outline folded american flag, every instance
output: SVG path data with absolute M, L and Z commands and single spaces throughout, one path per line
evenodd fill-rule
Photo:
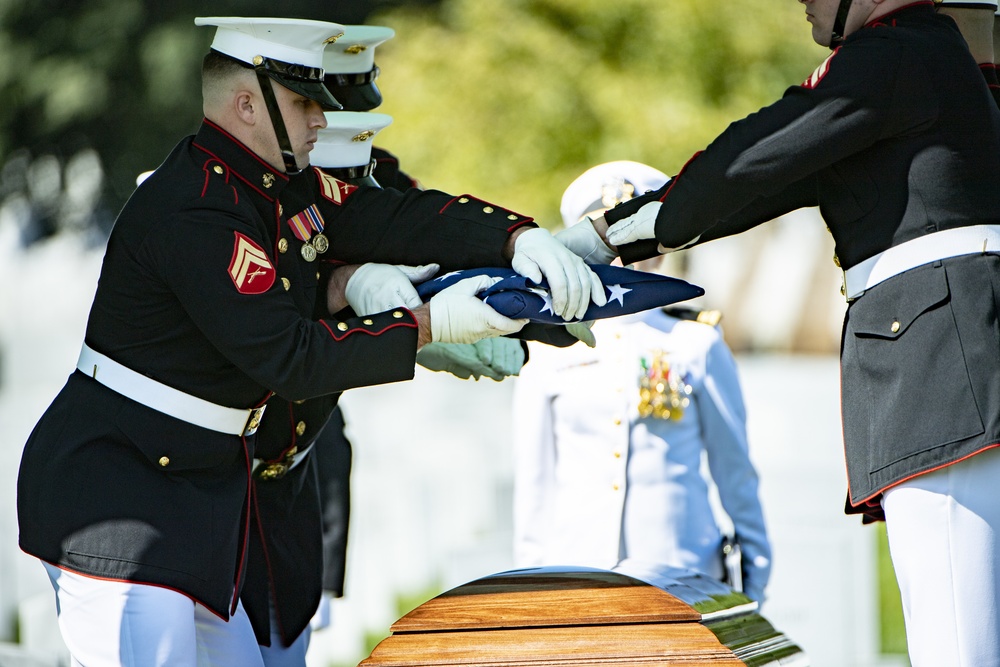
M 676 278 L 609 265 L 590 265 L 604 285 L 608 303 L 600 307 L 592 302 L 583 319 L 587 321 L 635 313 L 698 297 L 705 293 L 702 288 Z M 417 285 L 417 292 L 425 302 L 442 290 L 463 279 L 484 275 L 502 278 L 499 282 L 479 294 L 483 301 L 505 316 L 517 319 L 525 318 L 534 322 L 564 324 L 564 320 L 553 312 L 547 282 L 538 284 L 508 268 L 484 268 L 455 271 Z

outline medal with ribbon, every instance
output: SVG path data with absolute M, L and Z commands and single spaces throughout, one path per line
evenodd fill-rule
M 640 416 L 677 421 L 682 418 L 685 410 L 690 404 L 690 396 L 693 390 L 686 377 L 682 376 L 676 369 L 672 369 L 665 353 L 660 350 L 655 350 L 650 358 L 643 357 L 640 361 L 639 392 L 640 401 L 638 408 Z
M 328 250 L 329 244 L 327 237 L 322 233 L 325 225 L 323 218 L 315 204 L 310 207 L 289 218 L 287 222 L 296 238 L 304 243 L 299 252 L 306 261 L 311 262 L 316 259 L 317 253 L 322 254 Z

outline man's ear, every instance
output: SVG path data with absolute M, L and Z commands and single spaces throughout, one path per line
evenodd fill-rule
M 254 95 L 248 90 L 244 90 L 237 93 L 234 99 L 233 103 L 236 114 L 242 120 L 249 125 L 256 124 L 259 107 L 258 101 Z

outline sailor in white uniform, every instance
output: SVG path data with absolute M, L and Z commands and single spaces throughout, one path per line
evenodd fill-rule
M 597 321 L 593 328 L 597 343 L 593 349 L 579 344 L 562 349 L 531 344 L 530 359 L 516 381 L 514 393 L 514 556 L 516 566 L 575 565 L 610 569 L 626 558 L 698 570 L 725 580 L 722 551 L 723 534 L 709 499 L 711 487 L 703 474 L 703 454 L 742 551 L 742 589 L 750 598 L 762 602 L 770 571 L 771 552 L 758 493 L 758 476 L 749 458 L 744 406 L 735 362 L 718 326 L 718 313 L 675 307 Z M 668 177 L 644 164 L 617 162 L 596 166 L 574 181 L 563 197 L 562 215 L 568 227 L 587 214 L 664 184 Z

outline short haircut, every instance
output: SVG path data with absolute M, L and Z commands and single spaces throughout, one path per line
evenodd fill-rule
M 248 71 L 253 71 L 250 66 L 220 52 L 210 50 L 203 59 L 202 68 L 202 86 L 203 98 L 207 100 L 210 96 L 210 92 L 228 88 L 232 80 L 243 77 Z

